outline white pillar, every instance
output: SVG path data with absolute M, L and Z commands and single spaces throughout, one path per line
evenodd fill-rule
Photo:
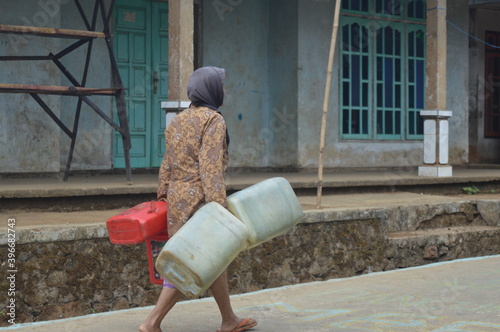
M 448 163 L 449 150 L 448 146 L 449 134 L 449 127 L 448 120 L 452 115 L 451 111 L 446 110 L 447 90 L 446 78 L 447 58 L 447 23 L 446 21 L 447 9 L 446 10 L 447 0 L 427 0 L 427 26 L 426 41 L 427 45 L 426 64 L 426 104 L 427 110 L 422 110 L 420 114 L 424 119 L 424 165 L 420 166 L 418 172 L 419 176 L 426 176 L 443 177 L 452 175 L 452 168 Z
M 166 123 L 165 127 L 167 128 L 170 123 L 174 117 L 182 111 L 190 106 L 190 101 L 165 101 L 161 102 L 161 107 L 164 112 L 165 110 L 166 116 Z
M 452 166 L 448 165 L 449 145 L 449 127 L 448 120 L 452 115 L 452 111 L 444 110 L 424 110 L 419 113 L 424 119 L 424 165 L 419 167 L 418 172 L 419 176 L 430 176 L 439 177 L 452 176 Z

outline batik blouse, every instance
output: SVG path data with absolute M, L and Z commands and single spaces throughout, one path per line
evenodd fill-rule
M 159 174 L 159 184 L 157 196 L 158 200 L 166 200 L 168 204 L 168 232 L 171 237 L 200 207 L 209 202 L 216 202 L 227 208 L 224 174 L 227 168 L 228 154 L 228 149 L 226 141 L 226 124 L 221 114 L 207 107 L 197 107 L 191 106 L 173 118 L 171 123 L 165 132 L 166 150 Z

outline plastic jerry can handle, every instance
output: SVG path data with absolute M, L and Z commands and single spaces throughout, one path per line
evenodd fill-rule
M 150 209 L 146 212 L 149 213 L 156 213 L 157 207 L 156 208 L 155 203 L 156 202 L 152 201 L 150 203 Z

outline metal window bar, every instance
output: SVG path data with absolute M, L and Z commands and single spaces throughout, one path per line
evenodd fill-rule
M 389 20 L 383 17 L 356 15 L 348 12 L 354 2 L 343 0 L 343 16 L 340 76 L 340 91 L 341 107 L 340 118 L 342 139 L 422 139 L 423 123 L 419 112 L 425 105 L 425 29 L 418 20 L 425 20 L 425 1 L 419 0 L 415 1 L 401 2 L 406 8 L 402 7 L 401 11 L 407 18 Z M 376 33 L 368 33 L 363 37 L 364 45 L 375 45 L 366 49 L 369 59 L 369 80 L 366 81 L 369 98 L 366 113 L 360 112 L 359 108 L 354 107 L 352 96 L 356 79 L 353 75 L 354 40 L 351 28 L 354 24 L 369 27 L 368 31 L 376 31 L 375 27 L 381 29 L 389 27 L 400 31 L 398 54 L 391 49 L 392 54 L 388 54 L 384 48 L 385 36 L 379 38 L 379 50 L 377 50 Z M 367 135 L 359 135 L 359 119 L 366 119 L 369 129 L 365 131 Z M 416 31 L 420 34 L 418 40 L 414 40 L 412 45 L 408 38 L 411 31 Z M 412 54 L 409 49 L 410 45 L 414 48 Z M 359 32 L 354 35 L 360 36 L 363 34 Z M 363 65 L 357 71 L 362 71 Z M 361 90 L 366 90 L 363 84 Z
M 425 105 L 425 44 L 424 40 L 425 32 L 417 27 L 407 32 L 408 51 L 407 60 L 407 97 L 406 106 L 408 111 L 407 128 L 406 134 L 408 139 L 421 139 L 423 135 L 423 120 L 420 115 L 420 110 L 424 109 Z
M 360 23 L 352 23 L 347 22 L 342 28 L 342 42 L 343 54 L 341 58 L 341 101 L 342 108 L 341 117 L 342 129 L 341 131 L 343 139 L 361 139 L 370 138 L 370 118 L 369 114 L 370 102 L 369 84 L 371 77 L 369 59 L 369 49 L 370 42 L 368 28 Z
M 376 57 L 376 67 L 377 73 L 375 81 L 376 89 L 375 97 L 376 123 L 375 137 L 382 139 L 402 139 L 401 109 L 402 91 L 402 72 L 401 68 L 402 54 L 401 25 L 391 25 L 377 29 L 376 42 L 377 46 Z

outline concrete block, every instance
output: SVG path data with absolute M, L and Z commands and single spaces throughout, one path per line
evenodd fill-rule
M 452 111 L 446 110 L 422 110 L 421 109 L 420 114 L 422 117 L 429 117 L 438 118 L 436 117 L 444 118 L 448 118 L 452 116 Z
M 435 166 L 426 165 L 422 166 L 419 166 L 418 171 L 418 175 L 420 176 L 437 177 L 448 177 L 452 176 L 452 166 Z

